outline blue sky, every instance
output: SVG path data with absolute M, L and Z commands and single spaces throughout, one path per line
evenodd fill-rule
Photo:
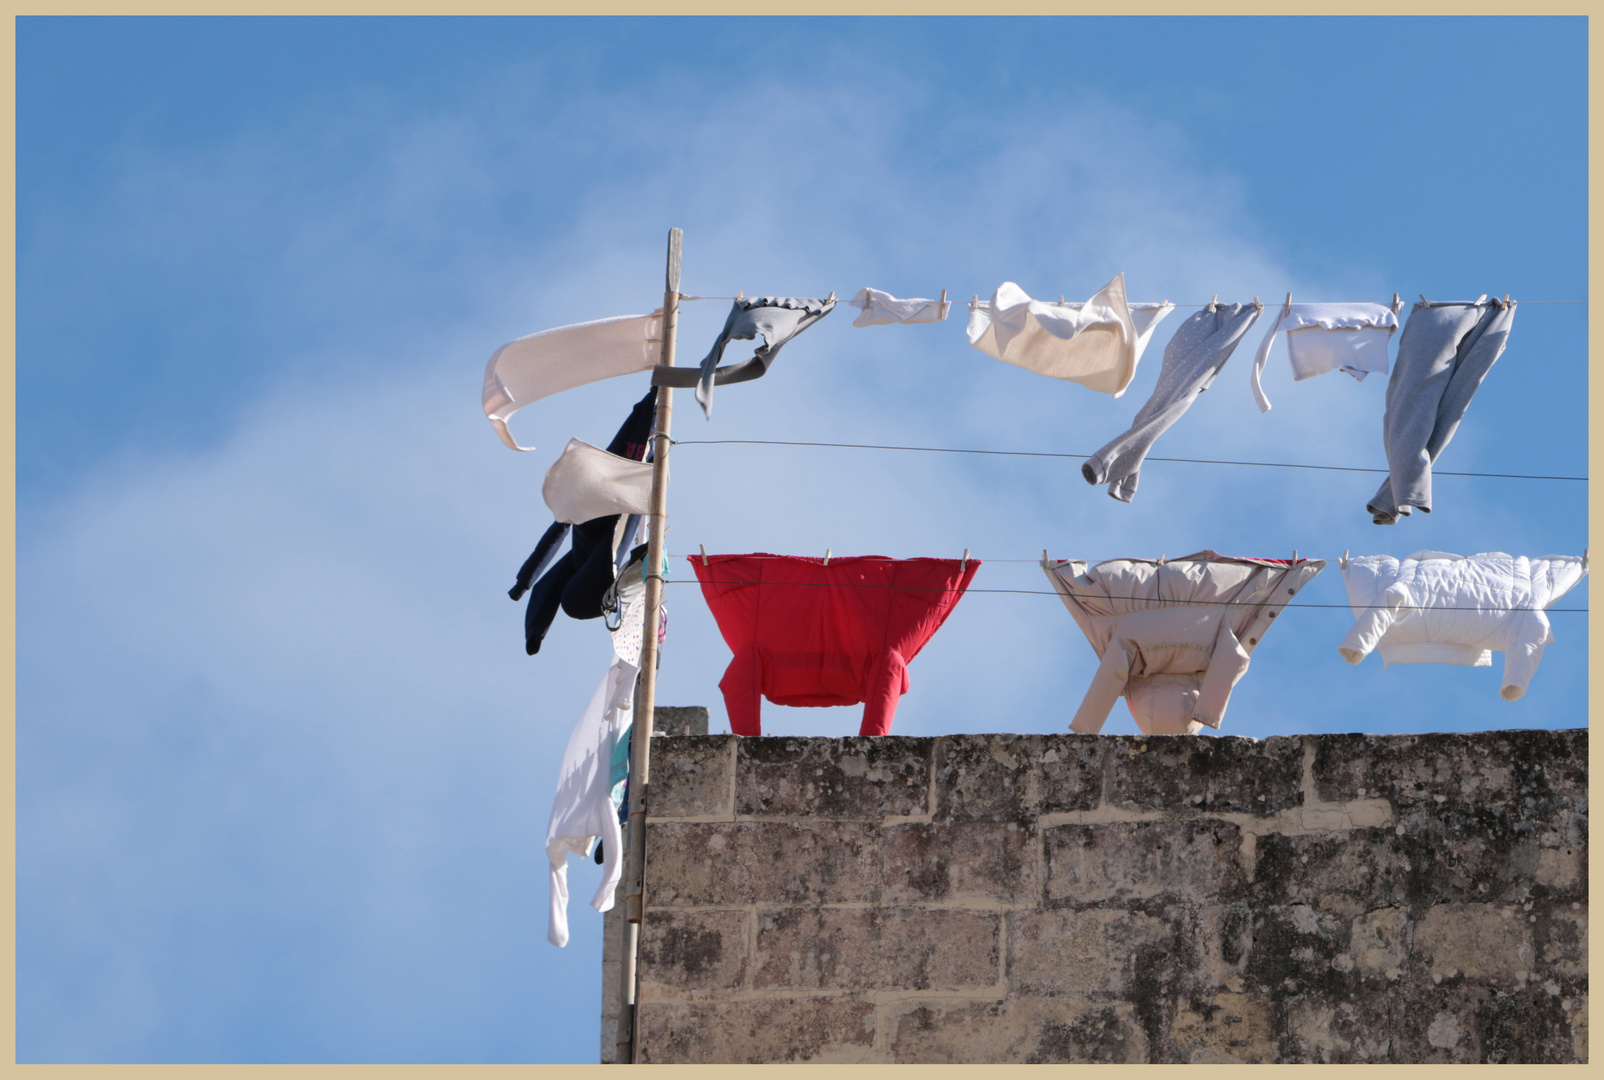
M 604 443 L 645 386 L 623 378 L 536 403 L 512 421 L 531 455 L 507 452 L 478 411 L 483 362 L 502 341 L 543 328 L 656 307 L 668 226 L 684 228 L 686 293 L 987 295 L 1005 279 L 1038 296 L 1086 297 L 1122 270 L 1134 299 L 1464 299 L 1574 300 L 1586 297 L 1586 39 L 1583 19 L 257 20 L 23 18 L 18 21 L 18 1056 L 23 1061 L 593 1061 L 598 1046 L 600 918 L 576 901 L 567 949 L 545 943 L 544 829 L 563 744 L 611 655 L 600 625 L 559 620 L 539 657 L 525 657 L 510 579 L 548 521 L 539 480 L 570 436 Z M 1084 484 L 1074 460 L 686 446 L 674 453 L 670 549 L 986 558 L 975 587 L 1045 589 L 1031 558 L 1223 552 L 1332 559 L 1304 599 L 1343 604 L 1336 555 L 1436 550 L 1576 554 L 1586 544 L 1584 484 L 1439 477 L 1435 512 L 1380 529 L 1363 512 L 1375 475 L 1151 463 L 1130 506 Z M 1171 314 L 1120 400 L 998 363 L 965 345 L 961 307 L 946 325 L 854 329 L 845 307 L 787 347 L 764 380 L 721 390 L 712 423 L 680 394 L 674 434 L 1090 452 L 1123 430 L 1156 381 L 1163 346 L 1188 309 Z M 1495 668 L 1345 666 L 1334 648 L 1353 618 L 1343 609 L 1303 609 L 1284 618 L 1234 695 L 1223 733 L 1392 732 L 1585 725 L 1586 616 L 1554 614 L 1556 636 L 1525 699 L 1502 702 Z M 894 732 L 1063 731 L 1097 659 L 1053 597 L 973 594 L 913 664 Z M 1586 305 L 1528 304 L 1440 466 L 1446 470 L 1584 475 Z M 1384 378 L 1291 380 L 1279 345 L 1268 367 L 1269 415 L 1254 408 L 1247 375 L 1264 321 L 1154 454 L 1378 467 Z M 659 701 L 713 707 L 728 654 L 695 587 L 673 584 Z M 851 734 L 859 711 L 764 709 L 768 733 Z M 679 355 L 691 363 L 712 343 L 726 304 L 687 304 Z M 574 863 L 573 896 L 588 897 L 598 868 Z M 1106 731 L 1135 731 L 1121 705 Z M 1585 582 L 1558 606 L 1587 607 Z

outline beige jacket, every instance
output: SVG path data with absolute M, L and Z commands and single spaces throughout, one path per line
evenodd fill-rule
M 1195 734 L 1204 726 L 1219 728 L 1233 687 L 1248 668 L 1250 654 L 1288 602 L 1326 566 L 1323 560 L 1281 560 L 1226 557 L 1209 550 L 1171 560 L 1115 559 L 1089 567 L 1085 561 L 1066 560 L 1043 563 L 1046 574 L 1102 661 L 1069 729 L 1083 734 L 1100 732 L 1117 698 L 1123 695 L 1143 734 Z

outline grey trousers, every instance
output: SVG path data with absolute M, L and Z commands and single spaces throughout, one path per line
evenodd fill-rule
M 1367 505 L 1375 524 L 1391 525 L 1417 507 L 1428 514 L 1432 506 L 1432 466 L 1455 432 L 1481 382 L 1504 349 L 1512 324 L 1516 305 L 1495 300 L 1479 302 L 1416 303 L 1400 336 L 1397 355 L 1388 385 L 1382 437 L 1390 474 Z
M 1206 390 L 1260 314 L 1260 308 L 1250 305 L 1218 305 L 1213 312 L 1203 309 L 1183 323 L 1165 348 L 1160 376 L 1152 395 L 1136 416 L 1130 429 L 1097 451 L 1082 465 L 1082 474 L 1089 484 L 1109 483 L 1109 496 L 1124 502 L 1132 501 L 1137 487 L 1140 468 L 1156 439 L 1185 413 L 1200 392 Z
M 737 299 L 733 304 L 725 325 L 709 353 L 697 368 L 655 367 L 653 381 L 656 386 L 695 387 L 695 396 L 706 416 L 710 418 L 714 386 L 749 381 L 765 374 L 782 346 L 830 312 L 836 304 L 835 300 L 759 297 Z M 764 342 L 750 359 L 737 364 L 717 366 L 729 342 L 738 339 L 753 339 L 760 336 Z

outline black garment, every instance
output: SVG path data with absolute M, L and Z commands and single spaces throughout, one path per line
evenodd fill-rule
M 530 593 L 525 618 L 526 653 L 536 654 L 559 608 L 574 619 L 592 619 L 602 616 L 601 598 L 614 581 L 616 564 L 625 557 L 634 529 L 626 529 L 622 551 L 613 552 L 611 542 L 620 515 L 608 515 L 572 526 L 571 549 L 545 569 L 571 528 L 567 523 L 553 522 L 519 571 L 509 596 L 515 601 Z M 615 454 L 635 460 L 649 460 L 651 428 L 655 415 L 657 389 L 654 385 L 635 406 L 606 449 Z

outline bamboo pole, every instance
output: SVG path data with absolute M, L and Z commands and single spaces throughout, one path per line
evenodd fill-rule
M 653 726 L 661 599 L 672 398 L 672 387 L 659 386 L 652 436 L 654 457 L 649 539 L 644 578 L 645 587 L 641 666 L 633 714 L 630 780 L 630 816 L 625 868 L 625 919 L 621 927 L 624 938 L 620 969 L 620 1001 L 617 1038 L 617 1063 L 635 1063 L 636 1055 L 637 960 L 640 923 L 642 919 L 647 795 L 650 775 L 650 748 Z M 681 265 L 682 230 L 674 227 L 669 231 L 661 339 L 661 365 L 674 367 Z

